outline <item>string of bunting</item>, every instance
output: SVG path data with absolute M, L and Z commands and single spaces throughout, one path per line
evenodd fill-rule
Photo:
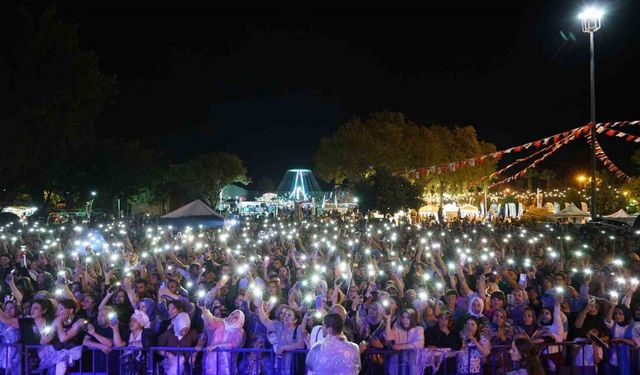
M 569 136 L 579 137 L 580 135 L 588 133 L 591 125 L 588 124 L 560 133 L 544 138 L 502 150 L 468 159 L 446 163 L 429 167 L 423 167 L 398 173 L 410 179 L 419 179 L 427 176 L 431 174 L 439 174 L 447 172 L 453 172 L 467 166 L 474 166 L 477 164 L 483 164 L 486 159 L 494 158 L 498 160 L 508 154 L 520 152 L 530 149 L 532 147 L 538 148 L 545 146 L 556 144 Z M 623 126 L 619 124 L 627 123 L 629 122 L 619 122 L 615 123 L 602 123 L 596 124 L 596 127 L 614 126 Z
M 548 152 L 539 158 L 533 161 L 530 165 L 523 169 L 519 172 L 507 178 L 490 185 L 489 189 L 490 188 L 509 182 L 522 177 L 526 174 L 528 170 L 534 168 L 543 161 L 554 153 L 563 146 L 576 139 L 576 136 L 570 136 L 561 141 L 554 144 L 552 149 Z
M 598 133 L 606 135 L 610 137 L 623 138 L 625 141 L 630 142 L 640 143 L 640 136 L 638 136 L 623 132 L 617 130 L 601 128 L 602 129 L 596 129 Z
M 607 156 L 597 140 L 598 139 L 594 139 L 596 157 L 602 162 L 609 171 L 615 174 L 615 176 L 625 181 L 625 182 L 630 180 L 630 177 L 618 168 Z M 591 144 L 592 141 L 589 133 L 586 137 L 588 143 Z
M 596 132 L 598 133 L 602 133 L 605 129 L 623 127 L 636 125 L 640 124 L 640 120 L 636 120 L 634 121 L 626 121 L 614 122 L 600 123 L 596 124 Z
M 556 143 L 554 143 L 527 156 L 516 160 L 505 167 L 489 175 L 482 178 L 483 179 L 490 179 L 503 173 L 514 166 L 520 163 L 528 160 L 542 153 L 549 151 L 554 147 Z M 568 136 L 563 138 L 558 142 L 563 142 L 568 139 L 571 140 L 575 139 L 575 136 L 572 134 Z

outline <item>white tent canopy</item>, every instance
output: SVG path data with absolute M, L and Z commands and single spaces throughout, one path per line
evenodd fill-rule
M 175 218 L 189 217 L 200 216 L 217 216 L 223 218 L 211 208 L 199 199 L 197 199 L 192 202 L 169 213 L 161 217 L 162 219 Z
M 159 218 L 159 224 L 169 224 L 177 226 L 189 226 L 202 225 L 206 227 L 219 227 L 224 225 L 224 217 L 217 213 L 210 207 L 200 200 L 196 200 Z
M 624 209 L 621 209 L 616 212 L 609 215 L 603 216 L 605 218 L 629 218 L 634 217 L 626 212 Z
M 553 217 L 560 218 L 581 217 L 587 217 L 591 215 L 575 206 L 575 204 L 571 203 L 570 205 L 556 214 L 550 215 Z

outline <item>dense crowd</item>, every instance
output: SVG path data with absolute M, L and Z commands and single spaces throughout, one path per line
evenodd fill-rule
M 435 370 L 469 374 L 482 373 L 496 354 L 495 347 L 511 348 L 509 366 L 494 371 L 535 374 L 552 373 L 569 364 L 587 374 L 605 366 L 620 374 L 630 374 L 638 352 L 631 349 L 640 343 L 640 295 L 636 290 L 640 273 L 639 236 L 634 232 L 614 233 L 600 228 L 567 224 L 528 224 L 498 221 L 487 223 L 456 219 L 442 225 L 432 218 L 416 224 L 386 220 L 369 220 L 357 214 L 295 218 L 264 216 L 228 221 L 223 228 L 175 227 L 126 222 L 45 226 L 23 221 L 0 228 L 0 291 L 5 299 L 0 317 L 3 344 L 30 344 L 28 369 L 64 374 L 82 365 L 99 373 L 119 366 L 124 374 L 146 374 L 150 354 L 166 373 L 230 374 L 239 369 L 248 374 L 271 374 L 273 365 L 282 374 L 297 374 L 337 365 L 346 371 L 396 374 L 398 368 L 420 375 L 428 365 Z M 19 374 L 24 358 L 16 346 L 0 349 L 0 365 L 7 374 Z M 568 341 L 587 343 L 574 350 L 549 345 Z M 193 348 L 197 351 L 139 350 L 135 347 Z M 227 350 L 238 348 L 267 349 L 240 356 Z M 295 353 L 318 345 L 306 358 Z M 331 342 L 319 350 L 329 327 Z M 389 355 L 375 354 L 378 349 L 396 350 Z M 346 355 L 346 350 L 358 346 L 356 355 Z M 96 351 L 95 358 L 87 359 L 88 348 Z M 602 355 L 608 344 L 610 356 Z

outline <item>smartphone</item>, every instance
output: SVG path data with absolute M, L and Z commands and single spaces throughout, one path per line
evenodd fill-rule
M 467 255 L 463 253 L 461 254 L 460 255 L 459 260 L 459 264 L 460 266 L 464 266 L 467 258 Z
M 116 325 L 118 324 L 118 320 L 117 315 L 116 313 L 111 313 L 109 314 L 110 324 L 112 325 Z
M 323 296 L 321 295 L 317 295 L 315 301 L 315 308 L 316 310 L 320 310 L 322 307 Z
M 519 284 L 524 287 L 527 283 L 528 277 L 526 273 L 521 273 L 519 279 Z
M 389 315 L 391 313 L 391 309 L 390 306 L 386 306 L 385 308 L 384 306 L 385 314 L 385 315 Z

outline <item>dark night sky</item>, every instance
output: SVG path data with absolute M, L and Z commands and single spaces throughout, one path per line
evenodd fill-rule
M 73 4 L 58 4 L 64 21 L 80 23 L 81 46 L 98 52 L 104 72 L 118 75 L 120 94 L 98 120 L 101 133 L 144 138 L 147 145 L 159 148 L 176 161 L 199 152 L 222 149 L 241 155 L 255 181 L 266 175 L 277 183 L 286 169 L 294 167 L 313 167 L 312 157 L 322 136 L 328 135 L 349 117 L 386 109 L 405 113 L 410 120 L 425 124 L 475 125 L 481 139 L 495 143 L 499 149 L 546 136 L 589 122 L 588 37 L 582 33 L 576 16 L 584 1 L 512 1 L 508 2 L 487 2 L 473 6 L 437 6 L 421 9 L 330 9 L 302 10 L 185 8 Z M 633 0 L 601 1 L 607 10 L 602 29 L 596 35 L 598 120 L 640 120 L 637 89 L 640 85 L 640 2 Z M 562 171 L 587 165 L 588 153 L 583 140 L 542 164 Z M 615 161 L 626 167 L 632 146 L 619 141 L 601 140 Z M 575 36 L 576 41 L 562 39 L 561 32 Z

